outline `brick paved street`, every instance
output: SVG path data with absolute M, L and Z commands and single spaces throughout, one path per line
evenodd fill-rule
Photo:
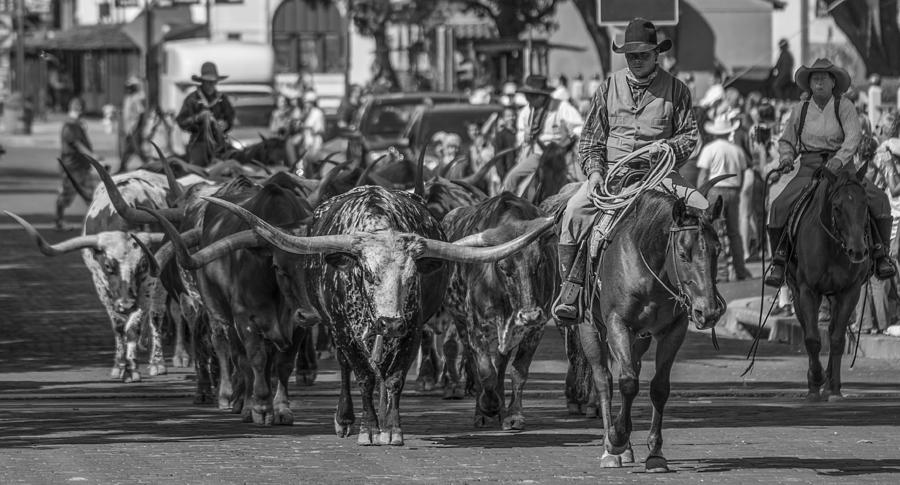
M 171 369 L 168 376 L 148 377 L 134 385 L 108 380 L 113 344 L 111 331 L 78 253 L 52 258 L 41 256 L 23 233 L 4 221 L 0 228 L 0 483 L 154 483 L 441 482 L 496 482 L 541 483 L 599 481 L 606 483 L 896 483 L 900 474 L 900 360 L 860 359 L 852 370 L 844 363 L 845 402 L 808 404 L 800 398 L 805 391 L 806 358 L 802 349 L 763 341 L 755 369 L 745 378 L 739 377 L 746 366 L 747 341 L 721 338 L 721 352 L 714 351 L 707 333 L 691 332 L 673 371 L 673 392 L 665 423 L 666 454 L 675 473 L 648 476 L 639 465 L 611 471 L 600 469 L 600 421 L 567 415 L 562 390 L 565 368 L 562 341 L 556 329 L 549 329 L 535 359 L 525 401 L 527 428 L 522 434 L 472 428 L 473 400 L 442 401 L 438 392 L 419 394 L 411 383 L 402 402 L 406 447 L 357 447 L 355 437 L 345 440 L 334 437 L 332 422 L 338 381 L 334 360 L 323 361 L 318 383 L 310 388 L 292 388 L 295 420 L 293 427 L 256 427 L 212 408 L 192 405 L 193 373 L 188 369 Z M 46 226 L 56 180 L 53 148 L 11 145 L 0 165 L 0 209 L 14 208 Z M 646 389 L 651 366 L 647 365 L 635 411 L 635 450 L 640 460 L 646 456 L 645 442 L 650 415 Z M 728 300 L 758 293 L 758 281 L 721 286 Z M 29 169 L 29 186 L 19 188 L 10 176 Z M 52 241 L 73 235 L 45 231 Z M 146 351 L 139 362 L 146 365 Z

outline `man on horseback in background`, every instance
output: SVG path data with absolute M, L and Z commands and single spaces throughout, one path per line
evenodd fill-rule
M 853 159 L 861 139 L 861 127 L 859 117 L 853 103 L 843 95 L 851 84 L 849 73 L 825 59 L 818 59 L 808 68 L 802 65 L 796 72 L 795 81 L 802 90 L 810 95 L 809 99 L 795 106 L 779 140 L 780 170 L 785 173 L 791 171 L 798 156 L 800 164 L 798 172 L 772 204 L 768 229 L 773 251 L 772 270 L 765 280 L 766 285 L 780 287 L 784 282 L 789 245 L 783 239 L 785 226 L 793 207 L 814 175 L 822 166 L 831 173 L 854 170 Z M 869 213 L 873 223 L 875 274 L 879 279 L 887 279 L 896 274 L 888 256 L 892 219 L 887 195 L 867 179 L 863 183 L 866 193 Z
M 517 119 L 517 141 L 521 148 L 518 155 L 516 164 L 507 174 L 501 189 L 517 193 L 522 182 L 537 171 L 544 150 L 541 145 L 553 142 L 563 145 L 580 136 L 583 124 L 583 120 L 579 112 L 567 100 L 554 98 L 545 76 L 539 75 L 531 75 L 526 78 L 523 86 L 517 90 L 524 94 L 529 103 L 519 111 Z
M 562 288 L 553 308 L 553 314 L 562 325 L 570 325 L 578 322 L 578 296 L 583 285 L 589 235 L 596 222 L 601 230 L 608 235 L 614 215 L 598 209 L 592 201 L 591 196 L 604 179 L 609 165 L 638 150 L 662 142 L 670 146 L 674 155 L 676 171 L 687 159 L 700 139 L 693 115 L 690 92 L 684 84 L 657 65 L 658 55 L 672 48 L 672 42 L 668 39 L 658 43 L 655 25 L 646 19 L 638 18 L 630 22 L 625 33 L 624 46 L 613 46 L 616 53 L 625 54 L 628 67 L 613 74 L 597 91 L 592 101 L 579 146 L 583 170 L 588 179 L 569 201 L 562 219 L 558 250 Z M 689 185 L 674 171 L 669 177 L 680 186 Z M 650 148 L 645 159 L 648 163 L 656 161 L 656 149 Z
M 225 134 L 232 129 L 235 117 L 235 111 L 226 95 L 217 91 L 217 83 L 229 76 L 218 76 L 216 64 L 206 61 L 201 67 L 201 74 L 192 76 L 192 80 L 200 84 L 198 88 L 187 96 L 176 119 L 177 124 L 184 130 L 190 133 L 186 156 L 191 163 L 203 167 L 209 165 L 214 157 L 220 155 L 229 148 Z

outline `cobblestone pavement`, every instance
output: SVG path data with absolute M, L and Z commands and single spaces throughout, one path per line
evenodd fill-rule
M 549 328 L 536 356 L 525 398 L 527 430 L 520 434 L 472 428 L 473 400 L 441 401 L 439 391 L 424 394 L 408 384 L 402 403 L 406 447 L 358 447 L 353 439 L 338 439 L 331 429 L 338 377 L 334 360 L 324 360 L 314 387 L 292 388 L 295 423 L 290 427 L 261 427 L 240 423 L 238 416 L 191 404 L 194 383 L 192 369 L 169 369 L 169 374 L 126 385 L 107 378 L 113 350 L 112 332 L 78 252 L 50 259 L 39 254 L 21 230 L 0 223 L 0 483 L 253 483 L 388 482 L 409 481 L 443 483 L 498 482 L 539 483 L 602 481 L 607 484 L 661 482 L 682 483 L 896 483 L 900 474 L 900 360 L 859 359 L 852 370 L 844 359 L 845 402 L 809 404 L 800 399 L 805 392 L 806 357 L 802 349 L 763 341 L 754 371 L 743 378 L 748 341 L 720 339 L 721 351 L 714 351 L 707 333 L 691 332 L 673 370 L 673 391 L 665 422 L 666 454 L 675 473 L 648 476 L 639 464 L 612 471 L 599 468 L 601 433 L 599 420 L 567 415 L 562 390 L 566 366 L 562 342 L 557 330 Z M 55 183 L 54 149 L 24 143 L 7 146 L 11 153 L 0 162 L 0 209 L 15 209 L 45 228 Z M 646 365 L 635 412 L 635 450 L 639 460 L 645 458 L 650 409 L 646 391 L 652 365 Z M 758 293 L 758 280 L 748 283 L 721 285 L 728 300 Z M 52 242 L 72 236 L 44 230 Z M 33 185 L 21 186 L 7 178 L 16 174 Z M 138 361 L 146 366 L 146 351 Z

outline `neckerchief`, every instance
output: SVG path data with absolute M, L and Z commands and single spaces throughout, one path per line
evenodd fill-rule
M 630 89 L 634 103 L 636 104 L 640 103 L 641 99 L 649 86 L 650 86 L 659 72 L 656 68 L 650 75 L 643 79 L 637 78 L 630 69 L 626 68 L 625 70 L 626 74 L 626 81 Z

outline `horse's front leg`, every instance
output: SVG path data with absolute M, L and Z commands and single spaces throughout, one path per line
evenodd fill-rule
M 804 341 L 809 361 L 809 367 L 807 376 L 808 382 L 808 388 L 807 401 L 820 401 L 820 388 L 824 382 L 822 365 L 819 359 L 821 344 L 818 328 L 818 315 L 822 300 L 822 296 L 806 285 L 800 285 L 793 289 L 795 297 L 795 310 L 804 333 Z
M 852 291 L 835 297 L 832 312 L 832 318 L 829 325 L 830 349 L 828 363 L 825 373 L 825 381 L 824 396 L 830 401 L 837 401 L 843 398 L 841 391 L 841 365 L 846 343 L 845 338 L 846 328 L 856 303 L 859 299 L 860 290 L 858 288 Z
M 591 323 L 580 323 L 577 333 L 585 359 L 590 366 L 593 386 L 600 401 L 600 414 L 603 422 L 604 432 L 604 452 L 601 459 L 601 467 L 608 468 L 621 467 L 624 457 L 609 453 L 611 429 L 613 424 L 611 416 L 612 379 L 608 364 L 607 348 L 605 343 L 601 341 L 600 334 L 597 328 Z
M 609 317 L 608 334 L 608 345 L 612 360 L 619 376 L 619 388 L 622 398 L 621 408 L 607 439 L 607 452 L 617 455 L 623 453 L 628 447 L 632 429 L 631 410 L 634 399 L 638 392 L 639 384 L 633 354 L 634 336 L 620 316 L 614 313 Z
M 662 430 L 663 412 L 670 393 L 670 374 L 676 355 L 684 340 L 688 324 L 686 317 L 682 317 L 664 333 L 657 335 L 656 372 L 650 384 L 650 397 L 653 408 L 651 425 L 648 437 L 648 446 L 650 453 L 645 464 L 646 471 L 651 473 L 668 471 L 667 461 L 662 454 L 663 441 Z

